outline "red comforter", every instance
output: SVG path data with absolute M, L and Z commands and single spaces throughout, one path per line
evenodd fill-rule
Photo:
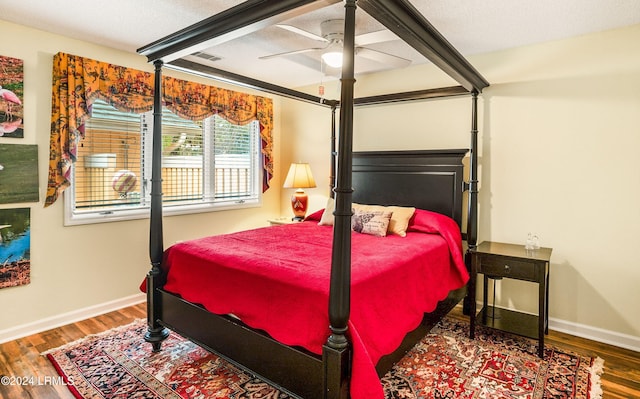
M 165 266 L 169 271 L 164 289 L 178 294 L 188 301 L 201 304 L 214 314 L 235 314 L 248 325 L 265 331 L 282 343 L 301 346 L 319 355 L 329 334 L 328 299 L 332 238 L 332 226 L 319 226 L 314 218 L 305 222 L 258 229 L 194 240 L 173 245 L 165 253 Z M 444 299 L 451 290 L 459 288 L 467 282 L 468 276 L 463 260 L 460 233 L 455 221 L 439 214 L 416 209 L 405 238 L 389 234 L 384 238 L 352 232 L 352 282 L 349 333 L 353 347 L 353 365 L 351 383 L 351 398 L 356 399 L 384 398 L 383 391 L 374 366 L 380 358 L 396 349 L 406 334 L 420 324 L 424 312 L 434 311 L 438 301 Z

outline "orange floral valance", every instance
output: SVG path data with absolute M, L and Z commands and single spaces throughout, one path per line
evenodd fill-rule
M 151 73 L 58 52 L 53 60 L 52 104 L 49 170 L 45 207 L 53 204 L 61 193 L 70 185 L 70 170 L 77 157 L 77 148 L 84 135 L 84 124 L 90 116 L 90 107 L 96 99 L 102 99 L 123 111 L 141 113 L 153 110 L 154 77 Z M 255 120 L 259 120 L 263 160 L 263 191 L 268 189 L 273 172 L 272 152 L 273 104 L 271 99 L 169 77 L 162 77 L 162 96 L 164 105 L 179 116 L 191 120 L 201 120 L 217 113 L 232 123 L 245 124 Z

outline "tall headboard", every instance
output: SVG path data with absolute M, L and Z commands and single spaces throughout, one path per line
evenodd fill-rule
M 353 202 L 359 203 L 383 205 L 411 206 L 441 213 L 451 217 L 461 226 L 462 222 L 463 172 L 462 158 L 468 153 L 468 149 L 448 149 L 444 150 L 394 151 L 353 152 Z

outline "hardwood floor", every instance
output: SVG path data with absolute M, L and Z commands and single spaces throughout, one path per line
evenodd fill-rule
M 117 326 L 125 325 L 137 319 L 146 317 L 146 303 L 137 305 L 51 330 L 9 342 L 0 345 L 0 376 L 19 377 L 35 377 L 35 383 L 18 386 L 14 385 L 9 386 L 0 384 L 0 398 L 6 399 L 31 398 L 45 399 L 54 398 L 74 398 L 67 387 L 61 384 L 56 370 L 45 356 L 39 355 L 45 351 L 72 342 L 90 334 L 95 334 Z
M 0 397 L 4 399 L 33 398 L 73 398 L 67 387 L 59 384 L 58 374 L 47 358 L 39 354 L 45 351 L 82 338 L 87 335 L 101 332 L 117 326 L 127 324 L 138 318 L 144 318 L 146 314 L 146 304 L 140 304 L 100 316 L 9 342 L 0 345 L 0 376 L 21 377 L 35 377 L 34 383 L 20 386 L 0 384 Z M 605 371 L 601 378 L 604 394 L 602 399 L 621 399 L 640 398 L 640 353 L 631 351 L 557 332 L 551 331 L 545 343 L 569 349 L 575 352 L 599 356 L 605 360 Z M 451 314 L 457 317 L 465 318 L 457 307 Z

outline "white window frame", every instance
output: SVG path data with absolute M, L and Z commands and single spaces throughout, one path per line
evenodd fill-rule
M 151 168 L 152 161 L 144 162 L 151 159 L 151 153 L 153 129 L 152 123 L 153 119 L 152 111 L 141 117 L 142 138 L 141 161 L 144 169 L 140 184 L 144 204 L 138 207 L 104 210 L 77 210 L 75 206 L 75 162 L 71 169 L 71 186 L 64 191 L 64 225 L 68 226 L 121 221 L 150 218 Z M 163 216 L 170 216 L 258 207 L 262 206 L 262 161 L 260 143 L 259 125 L 258 121 L 253 121 L 252 149 L 251 168 L 255 197 L 244 199 L 217 200 L 211 199 L 198 202 L 176 204 L 163 204 Z M 214 179 L 213 141 L 208 133 L 208 120 L 204 124 L 204 155 L 205 193 L 212 190 Z

